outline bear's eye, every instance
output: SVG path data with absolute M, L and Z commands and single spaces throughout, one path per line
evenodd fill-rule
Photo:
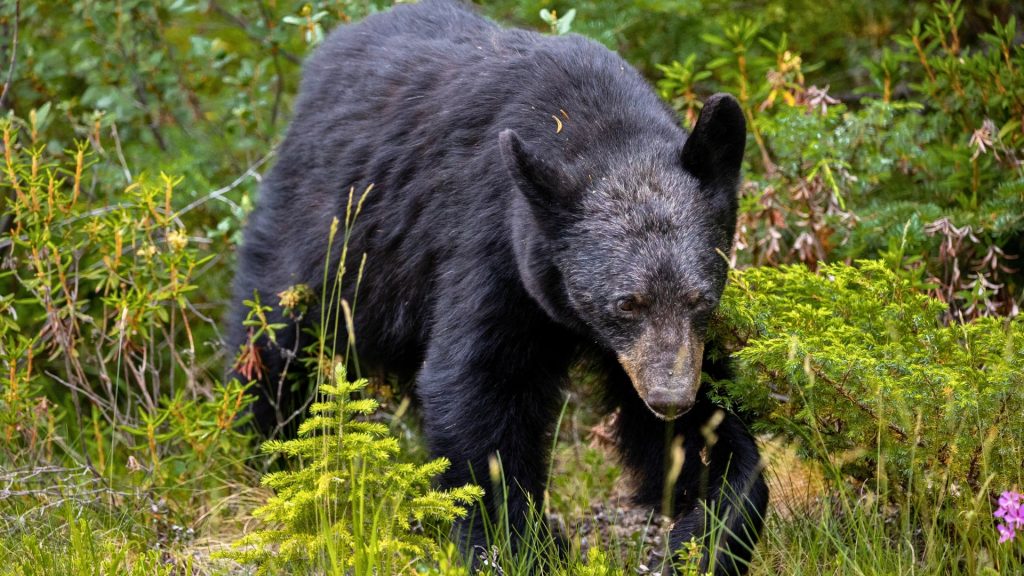
M 642 297 L 637 295 L 629 295 L 619 298 L 616 302 L 616 307 L 619 312 L 626 314 L 634 314 L 642 310 L 642 308 L 646 305 Z
M 696 290 L 692 290 L 682 295 L 682 303 L 693 308 L 701 307 L 705 302 L 702 294 Z

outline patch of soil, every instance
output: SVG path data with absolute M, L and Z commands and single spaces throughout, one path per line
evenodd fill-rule
M 592 505 L 585 517 L 573 520 L 571 530 L 567 531 L 565 519 L 558 517 L 552 518 L 553 524 L 564 534 L 570 534 L 579 540 L 584 557 L 592 546 L 597 545 L 607 552 L 636 565 L 636 574 L 659 575 L 665 558 L 668 535 L 673 523 L 673 519 L 654 513 L 646 507 L 636 505 L 629 497 L 632 492 L 629 479 L 625 474 L 616 481 L 613 493 L 607 498 Z M 770 492 L 768 514 L 777 514 L 784 518 L 813 514 L 818 510 L 825 491 L 824 479 L 818 467 L 800 458 L 793 447 L 767 437 L 761 437 L 759 441 L 766 467 L 765 476 Z M 616 458 L 609 443 L 592 441 L 591 445 L 601 447 L 609 458 Z M 591 439 L 600 438 L 602 430 L 598 424 L 592 432 Z

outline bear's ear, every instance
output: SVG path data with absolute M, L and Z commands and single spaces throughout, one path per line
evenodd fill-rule
M 746 140 L 746 123 L 740 104 L 729 94 L 720 93 L 712 96 L 706 101 L 696 124 L 684 145 L 682 156 L 682 163 L 684 168 L 704 183 L 719 181 L 732 182 L 738 181 Z
M 511 129 L 505 129 L 499 135 L 499 142 L 502 159 L 509 174 L 522 194 L 535 206 L 547 210 L 565 209 L 570 205 L 573 187 L 568 176 L 554 165 L 537 154 Z

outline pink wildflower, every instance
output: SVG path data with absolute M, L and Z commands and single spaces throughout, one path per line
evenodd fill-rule
M 1024 531 L 1024 506 L 1022 503 L 1023 495 L 1014 491 L 1007 491 L 1002 493 L 998 501 L 999 507 L 993 514 L 996 518 L 1000 518 L 1004 523 L 998 524 L 997 529 L 999 533 L 999 543 L 1007 542 L 1015 538 L 1017 529 Z
M 1000 535 L 997 543 L 1003 543 L 1014 539 L 1016 532 L 1012 527 L 1008 527 L 1002 524 L 997 525 L 997 529 Z

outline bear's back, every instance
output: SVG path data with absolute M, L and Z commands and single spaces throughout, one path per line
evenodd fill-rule
M 471 43 L 501 30 L 499 27 L 476 14 L 466 7 L 454 0 L 424 0 L 413 4 L 399 5 L 386 12 L 369 16 L 355 26 L 346 27 L 357 34 L 387 38 L 404 37 L 408 39 L 438 40 L 455 43 L 467 42 Z M 346 28 L 342 28 L 334 35 L 343 36 L 347 33 Z
M 599 121 L 648 104 L 664 110 L 660 102 L 637 72 L 616 54 L 595 41 L 577 35 L 553 36 L 520 29 L 499 27 L 457 0 L 424 0 L 415 4 L 398 6 L 332 32 L 305 64 L 296 117 L 321 114 L 328 108 L 343 102 L 349 115 L 361 107 L 379 109 L 384 101 L 392 107 L 415 108 L 417 99 L 426 99 L 435 109 L 447 103 L 466 105 L 500 114 L 499 107 L 519 101 L 537 105 L 570 101 L 578 105 L 577 112 L 593 111 L 593 120 Z M 397 120 L 410 117 L 402 110 Z
M 416 368 L 428 334 L 442 279 L 463 276 L 475 268 L 515 283 L 507 217 L 514 187 L 498 153 L 498 133 L 512 128 L 547 159 L 596 181 L 631 153 L 675 155 L 685 137 L 672 113 L 633 68 L 603 45 L 576 35 L 554 36 L 496 26 L 455 1 L 426 0 L 415 5 L 402 5 L 333 31 L 307 62 L 295 113 L 273 169 L 267 175 L 240 254 L 242 265 L 235 292 L 249 298 L 254 287 L 269 295 L 303 282 L 319 293 L 329 249 L 326 240 L 334 217 L 345 223 L 350 190 L 357 195 L 374 186 L 347 239 L 349 256 L 367 254 L 355 331 L 360 337 L 361 359 L 385 358 L 389 369 Z M 351 300 L 353 283 L 346 283 L 344 296 Z M 341 246 L 331 252 L 333 271 Z
M 350 83 L 358 78 L 386 76 L 390 69 L 400 69 L 410 81 L 417 75 L 435 69 L 460 68 L 493 54 L 499 39 L 507 42 L 507 32 L 469 10 L 466 6 L 449 0 L 427 0 L 410 5 L 399 5 L 385 12 L 370 16 L 358 23 L 336 28 L 305 63 L 301 96 L 306 97 L 324 84 L 337 85 L 341 78 L 348 78 Z M 530 33 L 520 35 L 519 42 L 523 48 L 533 40 Z

